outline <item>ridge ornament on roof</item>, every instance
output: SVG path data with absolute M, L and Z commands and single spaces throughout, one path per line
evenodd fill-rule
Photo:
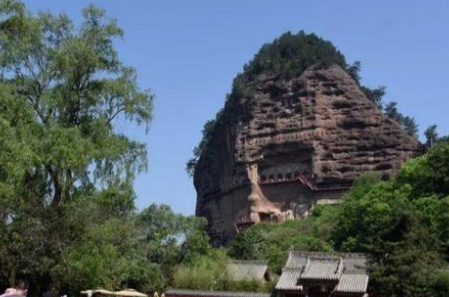
M 368 256 L 364 254 L 350 253 L 335 253 L 305 252 L 291 251 L 287 260 L 275 289 L 280 297 L 300 296 L 317 297 L 327 296 L 344 297 L 348 296 L 355 297 L 367 296 L 367 292 L 369 277 L 367 270 L 367 266 Z

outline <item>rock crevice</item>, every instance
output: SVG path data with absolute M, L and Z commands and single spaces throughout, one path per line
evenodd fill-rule
M 254 80 L 241 97 L 227 103 L 209 144 L 208 153 L 202 156 L 195 171 L 194 182 L 198 194 L 196 214 L 208 218 L 210 234 L 215 244 L 224 244 L 243 228 L 263 220 L 280 221 L 294 217 L 305 216 L 316 203 L 330 203 L 338 200 L 357 177 L 366 172 L 380 172 L 388 177 L 408 159 L 421 153 L 421 146 L 417 139 L 406 134 L 397 123 L 386 116 L 361 92 L 357 83 L 338 65 L 322 66 L 310 66 L 301 76 L 287 80 L 277 77 L 260 76 Z

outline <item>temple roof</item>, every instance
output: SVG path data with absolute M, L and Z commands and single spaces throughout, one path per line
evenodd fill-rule
M 336 261 L 342 258 L 343 264 L 343 273 L 354 274 L 365 274 L 366 272 L 367 255 L 359 253 L 332 253 L 316 252 L 312 252 L 290 251 L 287 261 L 284 268 L 289 268 L 304 269 L 308 261 L 312 260 L 317 261 Z
M 291 268 L 285 268 L 282 272 L 282 273 L 277 283 L 275 288 L 276 290 L 297 291 L 302 291 L 303 289 L 302 285 L 301 284 L 300 286 L 298 281 L 301 274 L 301 271 L 297 269 Z
M 165 295 L 168 296 L 178 296 L 201 297 L 270 297 L 270 293 L 263 293 L 241 292 L 230 292 L 212 291 L 190 290 L 178 290 L 170 289 L 165 291 Z
M 366 267 L 367 257 L 365 254 L 346 253 L 330 253 L 308 252 L 301 252 L 291 251 L 289 255 L 280 278 L 276 286 L 276 290 L 297 291 L 303 291 L 303 285 L 308 283 L 331 282 L 335 282 L 336 286 L 335 290 L 338 292 L 352 292 L 357 293 L 362 292 L 366 292 L 369 278 Z
M 336 292 L 347 293 L 349 292 L 354 293 L 362 293 L 366 292 L 368 285 L 369 278 L 368 275 L 352 274 L 343 274 L 335 290 Z
M 301 280 L 338 280 L 341 274 L 342 270 L 342 260 L 337 258 L 333 259 L 313 258 L 308 258 L 307 264 L 305 266 L 302 274 L 301 275 Z

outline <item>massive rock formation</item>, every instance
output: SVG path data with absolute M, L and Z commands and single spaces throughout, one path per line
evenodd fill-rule
M 299 77 L 287 80 L 274 76 L 260 75 L 251 84 L 240 98 L 228 101 L 214 131 L 207 153 L 201 157 L 195 171 L 194 182 L 198 194 L 196 214 L 208 218 L 210 234 L 215 244 L 225 243 L 243 228 L 261 221 L 279 221 L 306 216 L 315 204 L 336 202 L 350 186 L 354 179 L 366 172 L 380 172 L 387 176 L 396 170 L 409 158 L 420 153 L 420 143 L 414 138 L 406 134 L 397 123 L 386 116 L 362 93 L 357 84 L 344 70 L 335 64 L 328 66 L 311 66 Z

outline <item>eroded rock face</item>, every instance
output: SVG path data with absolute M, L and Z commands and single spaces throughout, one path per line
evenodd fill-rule
M 380 172 L 388 176 L 400 167 L 408 158 L 418 155 L 421 151 L 421 145 L 416 139 L 406 134 L 398 124 L 383 114 L 365 97 L 354 80 L 337 65 L 325 67 L 311 66 L 299 77 L 287 81 L 274 77 L 259 76 L 239 100 L 227 102 L 224 112 L 213 136 L 208 153 L 202 156 L 195 171 L 194 182 L 198 194 L 196 214 L 208 218 L 209 230 L 214 244 L 224 244 L 244 228 L 260 221 L 279 221 L 306 216 L 315 204 L 337 202 L 358 176 L 367 172 Z

